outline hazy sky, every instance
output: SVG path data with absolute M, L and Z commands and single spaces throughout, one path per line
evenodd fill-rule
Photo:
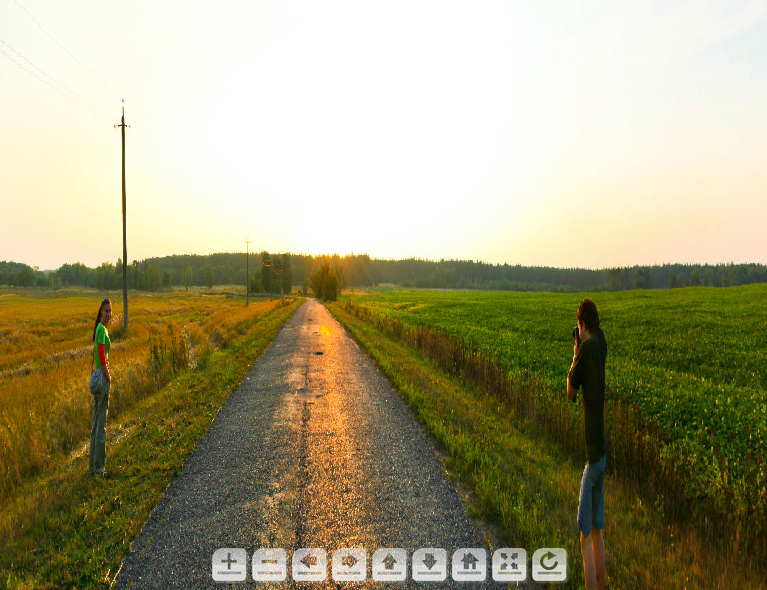
M 600 267 L 671 262 L 767 262 L 767 4 L 763 2 L 488 2 L 353 1 L 261 2 L 0 0 L 0 258 L 51 269 L 75 260 L 93 266 L 122 255 L 120 137 L 117 125 L 124 98 L 127 124 L 128 260 L 168 254 L 243 251 L 249 234 L 252 249 L 314 253 L 367 253 L 375 257 L 457 258 L 536 265 Z

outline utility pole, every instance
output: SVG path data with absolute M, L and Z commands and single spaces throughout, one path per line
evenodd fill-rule
M 246 306 L 248 306 L 249 298 L 249 234 L 246 243 Z
M 127 287 L 127 254 L 126 231 L 126 194 L 125 171 L 125 128 L 124 107 L 123 105 L 121 124 L 118 126 L 121 127 L 122 143 L 122 218 L 123 240 L 123 293 L 124 315 L 124 331 L 127 335 L 128 327 L 128 310 Z

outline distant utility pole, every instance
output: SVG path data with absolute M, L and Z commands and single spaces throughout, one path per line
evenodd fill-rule
M 127 335 L 128 329 L 128 310 L 127 287 L 127 254 L 126 231 L 126 193 L 125 170 L 125 128 L 124 107 L 123 105 L 121 124 L 118 126 L 121 127 L 122 143 L 122 218 L 123 240 L 123 293 L 124 315 L 124 330 Z
M 246 243 L 246 306 L 248 306 L 249 300 L 249 234 Z

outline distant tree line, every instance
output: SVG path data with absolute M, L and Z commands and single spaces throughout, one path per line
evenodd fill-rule
M 573 268 L 531 267 L 470 261 L 408 259 L 399 261 L 381 260 L 371 260 L 371 275 L 377 283 L 394 283 L 405 287 L 564 292 L 595 291 L 613 291 L 635 289 L 672 288 L 691 286 L 707 286 L 722 287 L 767 282 L 767 266 L 759 264 L 692 265 L 670 264 L 651 266 L 638 266 L 595 270 Z
M 173 286 L 182 286 L 188 289 L 193 286 L 211 288 L 216 285 L 246 284 L 246 254 L 227 254 L 172 256 L 135 261 L 128 265 L 127 274 L 128 288 L 150 291 L 168 290 Z M 81 263 L 65 264 L 53 271 L 42 271 L 16 262 L 0 262 L 0 285 L 19 287 L 48 287 L 54 289 L 73 286 L 88 287 L 104 290 L 122 289 L 122 262 L 119 258 L 115 264 L 106 262 L 95 268 L 91 268 Z M 247 282 L 251 293 L 288 293 L 292 289 L 293 281 L 289 254 L 276 255 L 263 252 L 259 254 L 250 254 L 248 261 L 250 276 Z
M 177 255 L 132 262 L 128 268 L 128 284 L 131 289 L 158 291 L 174 286 L 211 288 L 215 285 L 246 285 L 251 293 L 287 293 L 296 285 L 320 298 L 333 299 L 345 289 L 372 286 L 384 283 L 417 288 L 469 289 L 565 292 L 673 288 L 692 286 L 722 287 L 767 282 L 767 266 L 759 264 L 684 265 L 671 264 L 602 269 L 557 268 L 485 263 L 477 261 L 408 259 L 398 260 L 372 259 L 367 255 L 317 256 L 302 254 L 276 254 L 264 251 L 248 255 L 249 275 L 246 280 L 246 253 L 224 253 L 208 255 Z M 80 263 L 66 264 L 54 271 L 44 271 L 16 262 L 0 262 L 0 285 L 19 287 L 44 287 L 83 286 L 106 290 L 122 288 L 122 264 L 119 259 L 116 264 L 105 263 L 93 269 Z

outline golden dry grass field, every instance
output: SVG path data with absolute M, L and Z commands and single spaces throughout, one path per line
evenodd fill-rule
M 90 375 L 93 346 L 91 339 L 96 316 L 103 294 L 94 292 L 59 296 L 31 292 L 20 295 L 0 294 L 0 500 L 4 500 L 24 481 L 37 475 L 73 452 L 84 452 L 89 434 L 92 402 L 87 383 Z M 129 294 L 129 333 L 123 333 L 123 308 L 121 293 L 110 294 L 115 314 L 108 328 L 111 339 L 110 365 L 114 380 L 110 396 L 109 421 L 113 421 L 140 399 L 158 390 L 180 369 L 205 363 L 212 349 L 223 346 L 252 323 L 283 304 L 279 301 L 254 300 L 246 307 L 242 299 L 218 295 L 177 293 L 155 294 Z

